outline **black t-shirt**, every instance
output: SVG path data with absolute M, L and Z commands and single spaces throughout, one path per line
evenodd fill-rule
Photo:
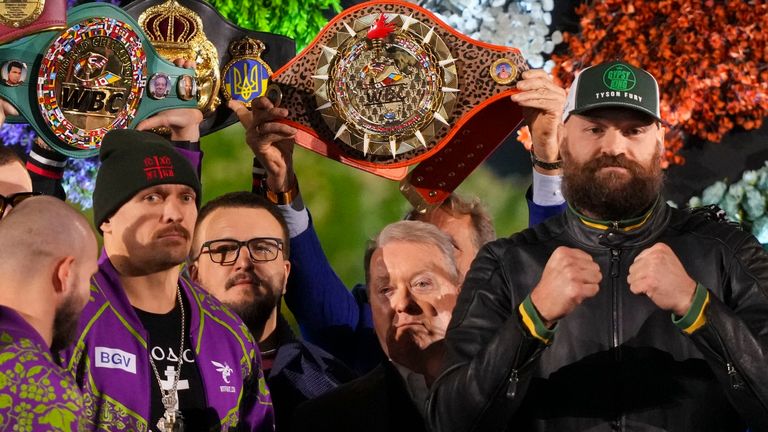
M 190 308 L 187 302 L 184 298 L 185 318 L 185 335 L 183 359 L 180 376 L 177 386 L 177 399 L 187 430 L 210 430 L 220 424 L 215 411 L 207 406 L 204 389 L 194 353 L 190 341 Z M 162 380 L 164 389 L 172 388 L 179 360 L 178 356 L 181 328 L 181 312 L 177 302 L 173 310 L 166 314 L 154 314 L 134 308 L 149 336 L 148 343 L 152 357 Z M 153 371 L 150 371 L 152 387 L 151 398 L 151 414 L 149 422 L 150 431 L 160 431 L 158 423 L 165 413 L 160 388 Z

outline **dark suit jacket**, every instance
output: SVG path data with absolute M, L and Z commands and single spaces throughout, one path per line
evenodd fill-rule
M 264 365 L 267 384 L 271 393 L 275 414 L 276 432 L 283 432 L 289 431 L 294 409 L 303 402 L 318 397 L 344 383 L 352 380 L 357 376 L 338 360 L 318 347 L 297 338 L 281 314 L 278 314 L 277 329 L 278 348 L 275 357 L 269 364 L 265 356 Z
M 401 376 L 393 365 L 388 360 L 366 375 L 341 386 L 316 399 L 305 402 L 295 410 L 293 420 L 294 432 L 348 431 L 363 432 L 386 432 L 391 431 L 406 432 L 426 432 L 424 421 L 419 411 L 411 399 Z

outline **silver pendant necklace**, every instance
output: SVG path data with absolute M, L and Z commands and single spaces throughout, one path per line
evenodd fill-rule
M 177 284 L 177 298 L 181 313 L 181 332 L 180 343 L 177 366 L 172 387 L 168 390 L 163 389 L 162 381 L 160 375 L 150 352 L 148 357 L 161 392 L 161 400 L 165 410 L 163 417 L 157 422 L 157 428 L 163 432 L 184 432 L 184 428 L 183 417 L 177 407 L 178 403 L 177 396 L 177 386 L 180 378 L 183 359 L 185 331 L 185 313 L 181 293 L 181 287 Z

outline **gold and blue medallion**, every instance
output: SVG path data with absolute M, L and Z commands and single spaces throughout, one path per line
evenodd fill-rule
M 245 37 L 230 43 L 229 50 L 232 58 L 223 69 L 223 93 L 226 100 L 237 100 L 249 105 L 251 101 L 265 94 L 272 71 L 266 62 L 259 57 L 266 47 L 260 40 L 249 37 Z

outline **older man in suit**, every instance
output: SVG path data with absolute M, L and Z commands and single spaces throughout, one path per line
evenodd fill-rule
M 372 431 L 415 431 L 426 430 L 423 415 L 428 386 L 436 376 L 443 356 L 442 342 L 460 287 L 460 278 L 451 241 L 448 236 L 433 225 L 417 221 L 402 221 L 386 226 L 370 245 L 365 257 L 366 277 L 375 331 L 388 360 L 363 377 L 359 378 L 299 407 L 294 418 L 295 430 Z

